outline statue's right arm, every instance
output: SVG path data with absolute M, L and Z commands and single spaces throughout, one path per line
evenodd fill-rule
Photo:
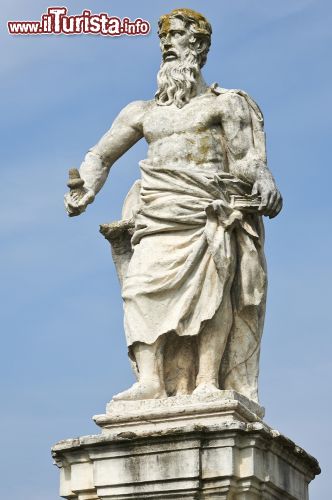
M 135 101 L 124 108 L 117 117 L 110 128 L 95 146 L 88 151 L 79 169 L 81 178 L 84 180 L 84 195 L 80 197 L 71 192 L 65 194 L 65 203 L 68 213 L 75 215 L 83 212 L 88 204 L 91 203 L 104 184 L 106 180 L 111 167 L 121 156 L 143 137 L 143 129 L 142 124 L 144 112 L 147 103 L 143 101 Z

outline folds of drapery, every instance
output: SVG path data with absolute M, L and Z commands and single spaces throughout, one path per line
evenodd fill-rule
M 265 260 L 263 250 L 264 230 L 261 217 L 231 209 L 229 203 L 231 194 L 245 195 L 250 193 L 252 186 L 228 173 L 222 173 L 186 168 L 170 169 L 166 166 L 152 167 L 144 160 L 141 164 L 142 179 L 139 199 L 135 204 L 134 216 L 136 224 L 132 242 L 134 250 L 123 284 L 123 293 L 125 312 L 125 328 L 129 352 L 132 356 L 131 346 L 136 342 L 152 343 L 160 336 L 171 332 L 172 357 L 178 348 L 177 339 L 192 339 L 202 330 L 205 322 L 212 318 L 222 302 L 225 291 L 231 289 L 233 316 L 233 323 L 220 369 L 220 388 L 234 389 L 254 400 L 258 400 L 257 387 L 260 342 L 264 321 L 267 281 Z M 224 89 L 215 84 L 210 87 L 215 94 L 234 93 L 241 96 L 247 103 L 250 114 L 254 147 L 257 158 L 266 163 L 265 136 L 263 128 L 263 116 L 257 104 L 242 90 Z M 230 160 L 226 147 L 224 158 Z
M 246 195 L 250 193 L 251 185 L 227 173 L 218 173 L 202 170 L 155 168 L 145 161 L 140 163 L 142 175 L 140 198 L 141 203 L 135 218 L 135 231 L 132 241 L 134 250 L 123 285 L 123 294 L 125 313 L 125 330 L 129 347 L 136 342 L 151 344 L 160 336 L 172 332 L 179 336 L 197 336 L 205 322 L 212 318 L 222 303 L 225 291 L 231 287 L 234 321 L 228 343 L 232 350 L 224 355 L 228 365 L 223 363 L 223 386 L 236 377 L 236 366 L 244 369 L 247 361 L 258 355 L 265 299 L 266 281 L 265 264 L 262 246 L 262 225 L 259 217 L 232 209 L 229 202 L 232 194 Z

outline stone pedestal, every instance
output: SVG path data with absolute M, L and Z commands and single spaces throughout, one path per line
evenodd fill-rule
M 308 500 L 308 483 L 320 472 L 317 461 L 294 443 L 266 425 L 262 420 L 265 411 L 258 405 L 233 391 L 221 391 L 220 394 L 201 399 L 190 396 L 173 397 L 163 400 L 149 400 L 137 402 L 112 402 L 108 404 L 106 414 L 95 416 L 95 421 L 101 428 L 101 434 L 62 441 L 53 447 L 53 456 L 60 469 L 60 494 L 63 498 L 75 500 L 148 499 L 168 499 L 287 500 Z

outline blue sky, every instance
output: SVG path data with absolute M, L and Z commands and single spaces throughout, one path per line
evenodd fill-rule
M 62 204 L 68 168 L 79 165 L 85 153 L 110 126 L 117 113 L 129 101 L 153 97 L 160 58 L 155 25 L 159 16 L 172 8 L 186 6 L 203 12 L 214 26 L 212 49 L 204 72 L 207 83 L 217 81 L 224 87 L 244 89 L 256 99 L 265 114 L 269 163 L 284 197 L 284 210 L 277 219 L 266 222 L 266 249 L 269 271 L 268 307 L 262 349 L 260 384 L 261 403 L 266 407 L 266 421 L 319 459 L 323 472 L 310 486 L 311 500 L 328 499 L 331 491 L 330 475 L 332 438 L 329 432 L 331 409 L 331 343 L 330 336 L 331 230 L 330 188 L 331 74 L 330 55 L 332 10 L 330 0 L 257 0 L 166 2 L 159 0 L 69 1 L 65 3 L 71 14 L 79 14 L 84 7 L 96 12 L 105 11 L 117 16 L 148 19 L 153 26 L 150 36 L 133 38 L 107 38 L 95 36 L 60 36 L 14 37 L 6 34 L 7 19 L 38 19 L 50 4 L 43 1 L 26 2 L 5 0 L 2 4 L 1 43 L 1 179 L 0 216 L 2 228 L 1 263 L 1 324 L 2 328 L 1 371 L 2 410 L 1 497 L 16 500 L 57 500 L 59 475 L 51 460 L 50 446 L 60 439 L 99 432 L 90 417 L 102 412 L 113 394 L 127 387 L 133 379 L 127 359 L 122 322 L 122 304 L 108 244 L 98 232 L 98 224 L 118 219 L 124 196 L 139 173 L 137 163 L 146 155 L 146 144 L 140 142 L 115 165 L 104 188 L 88 211 L 79 218 L 67 219 Z

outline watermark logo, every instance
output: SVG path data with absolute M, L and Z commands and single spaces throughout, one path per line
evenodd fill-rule
M 80 15 L 68 15 L 68 9 L 65 7 L 49 7 L 46 13 L 42 13 L 40 21 L 8 21 L 7 26 L 9 34 L 14 35 L 58 35 L 62 34 L 69 35 L 87 34 L 107 36 L 116 36 L 127 35 L 131 36 L 146 35 L 150 32 L 150 24 L 148 21 L 138 18 L 133 21 L 126 17 L 121 19 L 115 16 L 111 16 L 107 13 L 94 14 L 88 9 L 84 9 Z

